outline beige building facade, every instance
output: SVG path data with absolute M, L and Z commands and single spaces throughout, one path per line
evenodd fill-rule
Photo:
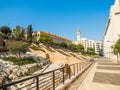
M 104 46 L 103 44 L 104 50 L 104 56 L 110 59 L 114 62 L 118 62 L 118 58 L 117 55 L 114 55 L 113 52 L 112 46 L 114 45 L 120 36 L 120 0 L 115 0 L 114 6 L 113 4 L 110 9 L 110 13 L 108 21 L 106 28 L 106 30 L 104 34 Z

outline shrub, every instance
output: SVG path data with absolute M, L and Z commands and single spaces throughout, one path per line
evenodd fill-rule
M 9 52 L 14 53 L 18 59 L 19 58 L 21 57 L 21 53 L 26 53 L 28 49 L 28 44 L 22 41 L 15 41 L 10 45 L 8 47 Z
M 36 62 L 32 59 L 34 58 L 19 58 L 13 57 L 9 56 L 11 57 L 4 57 L 3 60 L 12 62 L 16 65 L 21 66 L 23 65 L 35 63 Z
M 48 44 L 52 42 L 52 38 L 48 35 L 43 33 L 42 32 L 38 41 L 39 42 L 46 44 Z
M 95 49 L 90 47 L 88 48 L 87 49 L 87 54 L 94 55 L 95 55 Z
M 34 45 L 30 47 L 34 50 L 40 50 L 39 47 L 38 47 Z

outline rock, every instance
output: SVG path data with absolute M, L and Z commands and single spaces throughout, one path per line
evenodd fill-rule
M 19 78 L 15 75 L 13 75 L 13 80 L 17 80 Z
M 9 75 L 12 73 L 12 70 L 8 68 L 7 68 L 5 72 Z
M 16 69 L 13 69 L 13 74 L 16 75 L 17 75 L 18 68 L 14 68 Z
M 15 80 L 18 78 L 16 75 L 12 74 L 8 77 L 10 78 L 8 79 Z
M 11 86 L 10 89 L 7 90 L 16 90 L 16 87 L 15 86 Z
M 17 73 L 18 78 L 19 77 L 23 75 L 21 70 L 20 69 Z
M 0 77 L 0 84 L 2 84 L 3 83 L 4 77 Z
M 50 56 L 47 52 L 46 54 L 46 59 L 49 59 L 50 57 Z
M 29 73 L 27 68 L 24 69 L 24 70 L 26 74 Z
M 21 70 L 22 72 L 23 77 L 26 73 L 25 70 Z
M 46 72 L 54 70 L 65 66 L 65 63 L 63 62 L 57 61 L 59 62 L 55 62 L 50 65 L 45 71 Z

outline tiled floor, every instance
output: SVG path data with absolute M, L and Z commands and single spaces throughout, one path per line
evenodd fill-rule
M 109 67 L 105 66 L 97 66 L 96 69 L 100 69 L 109 70 L 120 70 L 120 67 L 112 67 L 114 66 Z
M 120 90 L 120 64 L 116 64 L 111 62 L 108 62 L 106 58 L 101 58 L 101 60 L 100 58 L 98 62 L 96 59 L 96 63 L 95 65 L 91 70 L 85 79 L 79 87 L 78 90 Z
M 70 84 L 69 88 L 65 89 L 68 90 L 120 90 L 120 64 L 116 64 L 109 61 L 103 58 L 101 58 L 101 59 L 97 61 L 97 59 L 95 64 L 87 75 L 83 75 L 84 77 L 84 79 L 81 83 L 81 78 L 83 77 L 78 78 L 80 79 L 75 80 L 75 82 Z
M 95 72 L 94 79 L 93 77 L 93 82 L 99 83 L 110 84 L 116 85 L 120 85 L 120 74 L 116 73 L 105 73 L 99 72 Z
M 116 85 L 120 85 L 120 73 L 112 73 L 108 72 L 110 73 L 106 72 L 95 72 L 93 80 L 93 82 L 99 83 L 110 84 Z M 96 67 L 96 70 L 100 69 L 101 70 L 106 70 L 110 71 L 113 70 L 111 71 L 115 70 L 113 71 L 117 70 L 120 71 L 120 65 L 118 64 L 110 63 L 106 62 L 108 63 L 98 63 Z
M 98 65 L 118 65 L 116 66 L 120 65 L 120 64 L 110 63 L 106 62 L 108 63 L 98 63 Z

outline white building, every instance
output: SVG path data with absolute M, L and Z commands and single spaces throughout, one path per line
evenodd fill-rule
M 87 39 L 85 38 L 81 38 L 81 40 L 80 45 L 81 43 L 84 47 L 85 51 L 87 51 L 88 46 L 89 48 L 89 43 Z
M 93 40 L 89 40 L 86 38 L 81 38 L 81 33 L 79 28 L 77 31 L 77 41 L 73 41 L 73 43 L 77 45 L 78 44 L 82 44 L 84 47 L 85 51 L 87 51 L 87 48 L 90 47 L 95 49 L 95 53 L 98 54 L 102 54 L 102 42 L 98 42 Z
M 112 61 L 117 62 L 118 58 L 117 60 L 117 55 L 115 55 L 114 56 L 113 51 L 111 47 L 115 44 L 118 39 L 120 35 L 120 0 L 115 0 L 115 1 L 114 5 L 111 6 L 110 11 L 109 19 L 107 24 L 105 33 L 104 34 L 104 56 L 110 58 L 112 59 L 110 60 L 114 60 Z
M 79 28 L 77 31 L 77 42 L 80 43 L 81 41 L 81 33 Z
M 101 42 L 95 42 L 95 52 L 100 55 L 103 55 L 103 43 Z

